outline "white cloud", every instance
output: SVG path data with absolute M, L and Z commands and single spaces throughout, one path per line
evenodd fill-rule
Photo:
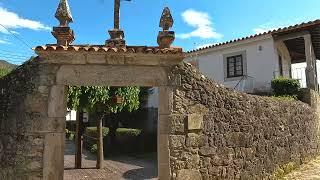
M 16 29 L 23 28 L 34 30 L 50 30 L 51 28 L 41 23 L 41 22 L 23 18 L 21 17 L 17 14 L 13 12 L 8 11 L 8 10 L 1 7 L 0 8 L 0 24 L 4 25 L 7 28 L 13 33 L 17 33 L 16 31 L 12 31 L 12 29 Z M 4 27 L 0 26 L 0 33 L 3 33 L 7 34 L 9 33 Z
M 219 39 L 223 37 L 223 35 L 217 32 L 213 26 L 213 24 L 210 17 L 207 13 L 198 11 L 192 9 L 188 9 L 182 13 L 182 17 L 185 22 L 190 26 L 195 28 L 195 30 L 191 32 L 187 33 L 178 34 L 177 37 L 179 38 L 186 39 L 194 37 L 199 37 L 204 39 L 208 39 L 212 38 L 215 39 Z

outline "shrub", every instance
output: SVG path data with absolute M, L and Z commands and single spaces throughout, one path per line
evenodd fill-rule
M 141 134 L 141 130 L 137 129 L 122 128 L 118 128 L 116 131 L 116 136 L 130 136 L 135 137 L 140 135 Z
M 92 153 L 96 153 L 98 149 L 97 148 L 97 144 L 93 144 L 90 149 L 91 154 Z
M 123 128 L 118 128 L 116 131 L 116 136 L 139 136 L 141 134 L 141 130 L 137 129 Z M 86 130 L 86 135 L 93 137 L 97 137 L 97 128 L 95 127 L 87 127 Z M 104 137 L 108 136 L 109 132 L 109 128 L 105 127 L 103 127 L 103 135 Z
M 138 129 L 122 128 L 118 128 L 116 131 L 116 139 L 121 143 L 118 143 L 110 144 L 109 133 L 109 128 L 105 127 L 103 127 L 104 147 L 104 151 L 107 155 L 110 151 L 113 151 L 118 152 L 122 150 L 129 151 L 137 144 L 136 140 L 141 133 L 142 131 Z M 96 139 L 91 139 L 97 137 L 97 128 L 95 127 L 87 127 L 85 133 L 88 136 L 93 137 L 91 138 L 86 137 L 84 141 L 85 145 L 85 146 L 91 153 L 95 153 L 97 152 L 97 148 Z M 132 145 L 129 145 L 131 147 L 128 147 L 128 144 L 129 144 L 132 143 Z
M 97 137 L 97 128 L 95 127 L 87 127 L 86 130 L 85 134 L 92 137 Z M 109 128 L 105 127 L 103 127 L 102 130 L 103 137 L 106 137 L 109 133 Z
M 295 98 L 296 99 L 298 95 L 300 89 L 300 85 L 299 80 L 286 78 L 284 77 L 280 77 L 272 80 L 271 85 L 271 86 L 273 90 L 274 96 L 282 96 L 286 97 L 291 96 Z
M 75 136 L 75 133 L 74 132 L 67 129 L 65 129 L 65 131 L 66 139 L 71 141 L 74 140 Z

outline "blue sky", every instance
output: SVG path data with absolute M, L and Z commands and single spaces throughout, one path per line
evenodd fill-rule
M 123 2 L 121 12 L 121 27 L 125 30 L 127 45 L 146 45 L 153 46 L 157 45 L 156 41 L 159 28 L 159 19 L 162 11 L 165 6 L 169 6 L 172 12 L 175 22 L 173 29 L 176 33 L 177 37 L 173 46 L 180 46 L 187 50 L 193 49 L 200 46 L 221 42 L 249 35 L 267 30 L 290 25 L 311 20 L 320 19 L 320 0 L 306 0 L 302 1 L 294 0 L 192 0 L 133 0 L 130 2 Z M 17 36 L 23 39 L 29 46 L 33 47 L 50 43 L 56 43 L 50 32 L 52 27 L 58 25 L 58 21 L 53 17 L 59 0 L 0 0 L 0 24 L 4 25 Z M 104 44 L 105 40 L 109 38 L 107 30 L 113 27 L 113 0 L 69 0 L 74 22 L 71 26 L 75 32 L 76 36 L 76 40 L 73 44 Z M 0 59 L 5 59 L 15 63 L 21 62 L 33 53 L 28 47 L 15 38 L 4 29 L 0 27 Z

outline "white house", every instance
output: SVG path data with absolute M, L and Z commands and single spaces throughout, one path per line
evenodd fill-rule
M 316 59 L 320 59 L 320 20 L 300 24 L 246 37 L 190 51 L 186 53 L 185 61 L 189 62 L 199 68 L 199 70 L 210 78 L 218 82 L 223 84 L 227 87 L 250 93 L 267 92 L 271 91 L 271 80 L 275 77 L 282 76 L 299 79 L 303 85 L 313 89 L 318 89 L 317 73 L 316 69 Z M 301 65 L 302 62 L 307 65 Z

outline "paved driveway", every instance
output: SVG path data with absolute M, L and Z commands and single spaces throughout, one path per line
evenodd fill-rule
M 134 157 L 124 156 L 105 159 L 104 164 L 104 169 L 100 170 L 94 169 L 96 164 L 96 157 L 92 154 L 86 150 L 84 150 L 82 160 L 83 165 L 83 169 L 74 169 L 74 162 L 75 146 L 72 141 L 67 141 L 65 149 L 64 164 L 65 171 L 64 172 L 64 179 L 67 180 L 108 180 L 118 180 L 123 179 L 138 180 L 149 179 L 156 180 L 157 174 L 157 170 L 156 161 L 154 156 Z

